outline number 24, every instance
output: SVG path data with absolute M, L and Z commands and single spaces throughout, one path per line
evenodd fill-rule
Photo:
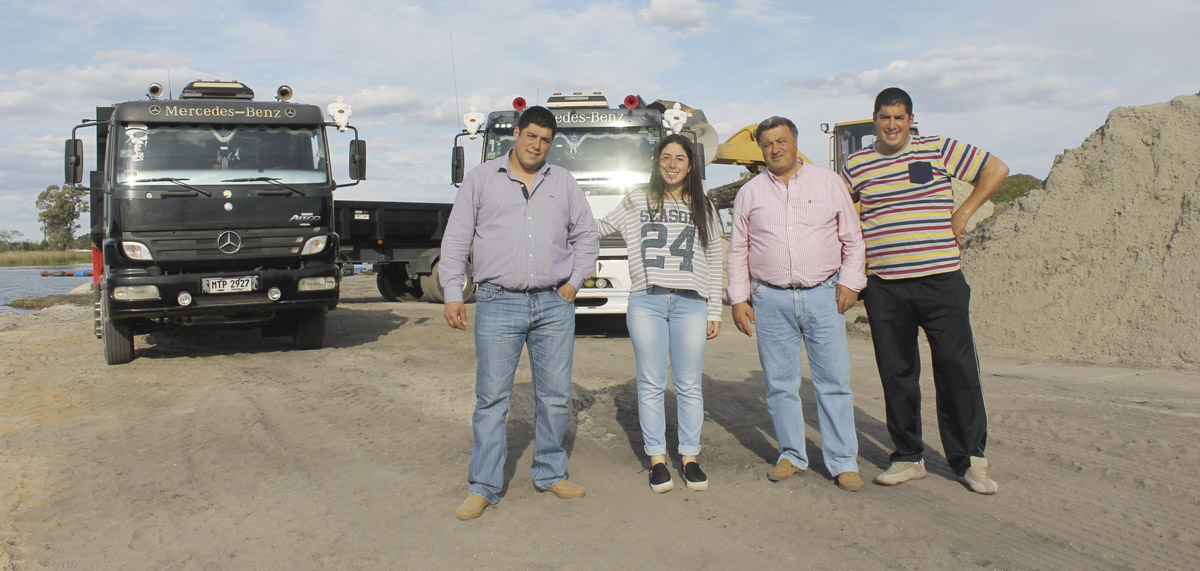
M 648 267 L 665 268 L 665 259 L 662 255 L 649 258 L 645 255 L 650 247 L 659 248 L 666 246 L 668 235 L 667 227 L 663 224 L 649 223 L 643 225 L 642 234 L 643 239 L 641 248 L 644 265 Z M 672 255 L 682 257 L 678 271 L 693 272 L 693 266 L 695 231 L 695 227 L 689 226 L 684 229 L 670 246 L 669 250 Z M 656 235 L 652 238 L 647 238 L 651 233 Z

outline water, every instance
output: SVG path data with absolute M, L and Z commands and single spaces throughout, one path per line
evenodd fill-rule
M 69 276 L 41 276 L 42 271 L 86 270 L 92 267 L 88 262 L 71 266 L 17 267 L 0 267 L 0 312 L 27 312 L 7 305 L 16 297 L 44 296 L 58 294 L 65 294 L 82 284 L 91 283 L 92 276 L 79 277 Z

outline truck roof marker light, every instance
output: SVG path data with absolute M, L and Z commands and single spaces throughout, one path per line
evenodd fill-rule
M 519 111 L 523 111 L 527 106 L 526 100 L 522 97 L 516 97 L 513 101 L 512 105 L 514 109 Z
M 471 106 L 470 111 L 463 116 L 463 125 L 471 140 L 477 139 L 479 129 L 481 128 L 486 117 L 483 113 L 479 112 L 475 106 Z
M 632 95 L 627 95 L 624 99 L 624 103 L 625 107 L 629 109 L 633 109 L 641 106 L 641 102 L 639 97 L 631 94 Z
M 197 80 L 184 87 L 180 94 L 180 99 L 232 99 L 253 100 L 254 95 L 252 90 L 243 83 L 236 81 L 227 82 L 223 81 L 209 81 Z

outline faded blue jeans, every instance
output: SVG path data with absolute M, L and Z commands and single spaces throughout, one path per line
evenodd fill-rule
M 666 426 L 664 399 L 669 367 L 676 394 L 678 430 L 678 450 L 681 455 L 697 455 L 700 451 L 700 435 L 704 417 L 702 387 L 702 368 L 707 339 L 707 301 L 696 292 L 651 286 L 647 289 L 630 293 L 627 315 L 627 324 L 635 352 L 639 419 L 642 431 L 645 453 L 650 456 L 666 454 L 665 430 Z
M 535 398 L 534 449 L 531 473 L 535 487 L 542 491 L 567 478 L 568 455 L 562 443 L 568 421 L 575 325 L 574 305 L 551 288 L 526 292 L 507 290 L 485 282 L 478 285 L 474 332 L 477 358 L 476 405 L 472 420 L 474 440 L 468 475 L 471 493 L 480 495 L 493 504 L 498 502 L 503 485 L 503 473 L 508 450 L 506 419 L 516 371 L 522 349 L 527 344 Z
M 800 350 L 802 343 L 807 352 L 816 400 L 824 463 L 832 475 L 858 471 L 857 462 L 858 445 L 854 422 L 853 395 L 850 388 L 850 365 L 844 315 L 837 312 L 836 289 L 838 273 L 822 283 L 807 289 L 783 289 L 755 280 L 751 287 L 758 348 L 767 388 L 767 408 L 773 422 L 779 447 L 779 459 L 788 458 L 795 467 L 808 468 L 805 445 L 805 426 L 799 389 L 801 384 Z

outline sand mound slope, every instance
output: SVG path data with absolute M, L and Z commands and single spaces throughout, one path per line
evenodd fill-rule
M 1009 347 L 1078 359 L 1189 365 L 1200 364 L 1200 258 L 1200 97 L 1188 94 L 1165 103 L 1114 109 L 1104 125 L 1077 147 L 1059 156 L 1042 189 L 1036 189 L 983 227 L 964 253 L 964 266 L 973 289 L 972 320 L 980 344 Z

